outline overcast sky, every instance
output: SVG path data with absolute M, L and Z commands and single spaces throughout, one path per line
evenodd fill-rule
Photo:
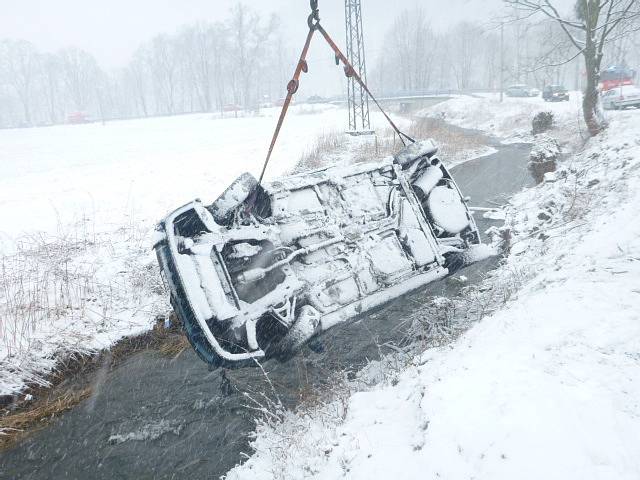
M 223 20 L 229 16 L 230 10 L 239 0 L 0 0 L 0 37 L 30 40 L 43 52 L 53 52 L 68 46 L 80 47 L 94 55 L 101 67 L 110 70 L 125 66 L 141 43 L 160 33 L 174 33 L 182 26 L 199 20 L 210 21 Z M 402 10 L 419 6 L 423 8 L 435 29 L 443 29 L 462 20 L 488 25 L 496 15 L 504 11 L 503 0 L 362 0 L 363 23 L 368 69 L 370 73 L 379 54 L 385 33 Z M 306 20 L 309 10 L 309 0 L 245 0 L 243 3 L 267 18 L 274 12 L 281 18 L 281 31 L 289 47 L 287 54 L 295 61 L 307 31 Z M 308 57 L 312 75 L 305 77 L 301 85 L 301 97 L 317 94 L 328 96 L 339 93 L 346 88 L 341 69 L 335 67 L 332 54 L 320 38 L 316 38 Z M 340 46 L 344 46 L 344 0 L 319 0 L 320 13 L 323 24 Z M 555 0 L 561 4 L 571 4 L 576 0 Z
M 229 10 L 239 0 L 0 0 L 0 37 L 19 38 L 31 41 L 42 51 L 54 51 L 67 46 L 76 46 L 91 52 L 103 67 L 108 69 L 124 66 L 135 49 L 144 41 L 159 33 L 173 33 L 182 25 L 198 20 L 221 20 L 228 16 Z M 421 5 L 430 16 L 435 26 L 445 26 L 463 19 L 482 22 L 487 21 L 501 0 L 361 0 L 368 56 L 374 57 L 379 49 L 382 36 L 402 9 Z M 282 20 L 283 30 L 297 50 L 302 42 L 306 31 L 306 16 L 309 10 L 309 0 L 244 0 L 245 4 L 267 16 L 271 13 L 277 13 Z M 332 32 L 340 44 L 344 43 L 344 0 L 319 0 L 322 21 L 326 29 Z

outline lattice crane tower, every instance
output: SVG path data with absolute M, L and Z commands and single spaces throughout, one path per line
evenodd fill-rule
M 361 8 L 361 0 L 345 0 L 346 39 L 347 57 L 366 84 L 366 69 L 362 23 Z M 370 125 L 368 96 L 364 90 L 356 81 L 353 77 L 349 77 L 347 80 L 349 123 L 349 132 L 354 134 L 371 133 Z

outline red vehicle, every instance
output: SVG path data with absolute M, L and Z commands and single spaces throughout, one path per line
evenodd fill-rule
M 602 91 L 607 91 L 619 86 L 626 85 L 633 85 L 636 74 L 635 70 L 619 66 L 612 66 L 602 71 L 600 75 L 600 87 Z
M 89 120 L 87 115 L 83 112 L 74 112 L 67 115 L 67 122 L 70 124 L 83 124 L 88 122 Z

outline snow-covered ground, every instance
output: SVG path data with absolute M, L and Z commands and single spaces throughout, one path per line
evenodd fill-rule
M 197 197 L 213 200 L 235 177 L 246 171 L 259 173 L 278 113 L 276 109 L 265 109 L 260 116 L 220 119 L 217 115 L 203 114 L 108 122 L 105 126 L 99 123 L 26 129 L 0 130 L 0 210 L 2 214 L 1 234 L 5 239 L 5 251 L 10 239 L 36 230 L 57 233 L 59 229 L 80 221 L 90 221 L 92 231 L 110 231 L 113 227 L 146 220 L 154 222 L 164 213 Z M 344 116 L 339 109 L 326 106 L 317 106 L 314 113 L 292 115 L 285 123 L 267 173 L 268 179 L 283 174 L 293 167 L 308 144 L 319 132 L 343 128 Z
M 640 202 L 640 110 L 611 113 L 609 130 L 588 142 L 584 148 L 561 163 L 554 180 L 517 194 L 504 213 L 513 236 L 509 256 L 487 281 L 487 290 L 518 278 L 523 284 L 517 295 L 447 346 L 428 349 L 414 357 L 407 367 L 387 375 L 381 383 L 349 396 L 343 395 L 295 414 L 284 414 L 284 422 L 260 424 L 253 445 L 256 453 L 229 473 L 227 479 L 351 478 L 454 479 L 640 479 L 640 223 L 637 212 Z M 436 111 L 456 112 L 459 125 L 481 128 L 505 136 L 515 136 L 527 123 L 508 120 L 533 113 L 528 101 L 510 100 L 507 107 L 487 99 L 467 99 L 463 109 L 461 98 L 435 107 Z M 543 105 L 559 110 L 561 134 L 574 129 L 567 104 Z
M 157 315 L 169 311 L 167 296 L 160 282 L 155 257 L 151 249 L 153 227 L 166 213 L 196 198 L 212 202 L 241 172 L 259 173 L 280 109 L 266 109 L 258 116 L 220 118 L 216 115 L 202 114 L 41 128 L 0 130 L 0 391 L 0 396 L 19 392 L 28 383 L 46 383 L 46 376 L 62 354 L 100 350 L 127 336 L 150 330 Z M 265 178 L 274 178 L 291 170 L 320 133 L 344 130 L 346 111 L 329 105 L 293 106 L 281 132 Z M 384 126 L 381 114 L 372 111 L 372 122 L 379 127 Z
M 531 142 L 531 120 L 536 112 L 543 111 L 549 111 L 553 113 L 558 125 L 563 127 L 557 132 L 562 136 L 561 141 L 576 136 L 585 136 L 586 134 L 582 117 L 581 103 L 582 99 L 581 93 L 572 91 L 568 102 L 544 102 L 541 97 L 524 98 L 506 97 L 500 102 L 498 94 L 483 94 L 472 97 L 466 96 L 459 96 L 426 110 L 423 114 L 444 119 L 447 122 L 465 128 L 480 130 L 500 138 L 507 142 Z

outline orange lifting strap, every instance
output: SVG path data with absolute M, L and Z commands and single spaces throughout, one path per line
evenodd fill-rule
M 353 67 L 349 61 L 329 35 L 320 24 L 318 4 L 318 0 L 310 0 L 311 8 L 312 11 L 307 20 L 309 30 L 297 65 L 292 79 L 287 83 L 287 92 L 265 161 L 257 184 L 261 184 L 289 106 L 293 96 L 297 92 L 299 85 L 299 79 L 302 72 L 308 72 L 308 66 L 306 58 L 311 41 L 315 32 L 319 31 L 322 35 L 335 54 L 337 63 L 343 62 L 346 77 L 353 77 L 366 92 L 381 112 L 404 144 L 406 139 L 413 143 L 415 140 L 400 130 L 383 109 L 366 85 L 357 71 Z

